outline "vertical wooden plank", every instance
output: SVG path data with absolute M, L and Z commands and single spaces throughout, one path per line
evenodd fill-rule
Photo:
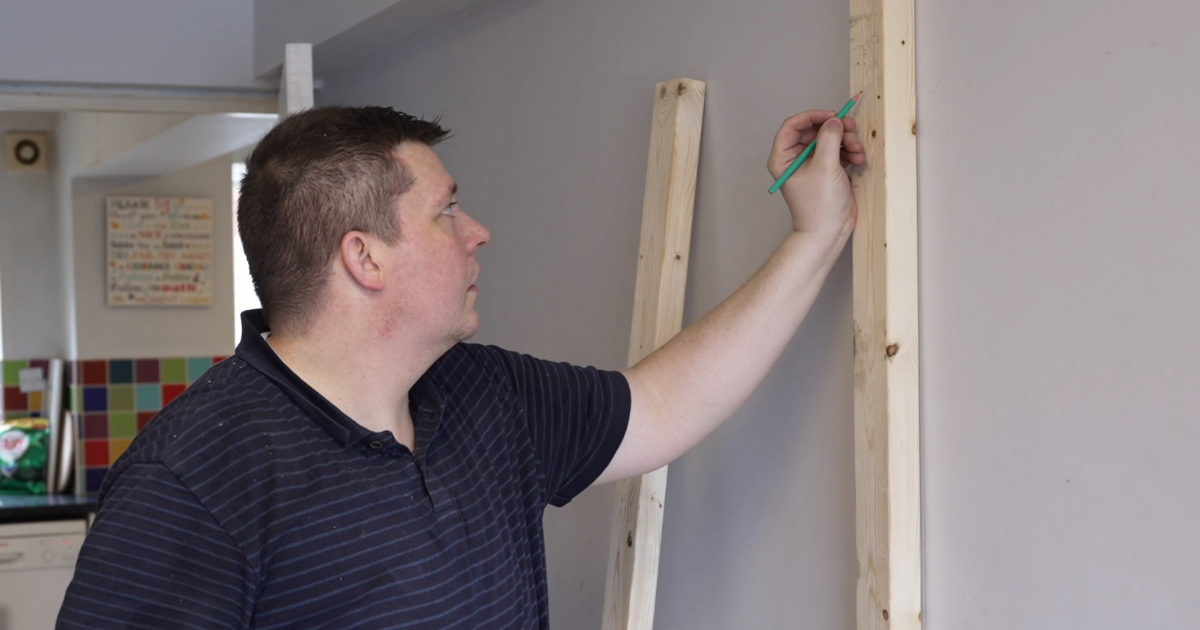
M 286 45 L 279 92 L 279 114 L 281 118 L 314 107 L 312 63 L 312 43 L 292 43 Z
M 629 356 L 629 365 L 635 364 L 681 330 L 706 83 L 688 79 L 674 79 L 657 84 L 645 192 Z M 641 477 L 619 482 L 617 489 L 617 506 L 613 521 L 603 622 L 604 630 L 648 630 L 653 626 L 667 466 Z
M 916 110 L 913 0 L 851 0 L 851 91 L 865 91 L 856 119 L 867 150 L 867 165 L 853 179 L 860 214 L 853 242 L 855 345 L 855 418 L 857 553 L 860 567 L 857 589 L 857 627 L 861 630 L 915 630 L 921 627 L 921 532 L 917 267 Z

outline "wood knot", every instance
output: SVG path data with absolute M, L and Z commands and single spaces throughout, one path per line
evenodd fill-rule
M 887 609 L 882 609 L 882 614 L 883 618 L 885 621 L 889 619 L 889 614 Z
M 888 357 L 894 357 L 898 353 L 899 349 L 898 344 L 890 344 L 886 349 L 886 353 Z
M 915 122 L 914 122 L 911 127 L 911 132 L 914 137 L 917 133 L 917 126 Z
M 677 89 L 677 95 L 681 96 L 685 93 L 686 89 L 686 87 L 682 82 L 678 84 Z
M 627 539 L 627 546 L 632 548 L 633 542 L 632 534 L 631 530 L 628 534 Z
M 679 261 L 680 259 L 681 261 L 681 255 L 677 254 L 675 256 L 675 260 Z
M 660 88 L 659 94 L 659 98 L 665 98 L 667 93 L 665 85 L 664 87 Z

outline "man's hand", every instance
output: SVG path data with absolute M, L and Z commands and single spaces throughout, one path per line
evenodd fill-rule
M 768 162 L 768 169 L 772 177 L 777 179 L 790 164 L 815 139 L 817 146 L 812 155 L 781 188 L 782 194 L 792 213 L 794 229 L 799 232 L 805 232 L 835 235 L 852 231 L 858 214 L 850 183 L 843 167 L 865 164 L 865 148 L 854 132 L 856 125 L 853 118 L 837 119 L 834 111 L 810 110 L 787 119 L 776 135 Z

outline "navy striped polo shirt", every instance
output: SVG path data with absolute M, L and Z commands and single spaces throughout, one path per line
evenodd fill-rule
M 354 422 L 291 372 L 260 336 L 266 325 L 259 311 L 243 314 L 244 333 L 235 355 L 213 367 L 151 421 L 109 471 L 100 491 L 100 509 L 81 553 L 57 623 L 59 628 L 191 628 L 196 629 L 549 628 L 542 516 L 546 504 L 563 505 L 591 484 L 608 465 L 625 434 L 630 408 L 629 385 L 620 373 L 544 361 L 489 346 L 458 343 L 435 363 L 409 392 L 416 437 L 415 452 L 397 442 L 389 432 L 375 433 Z

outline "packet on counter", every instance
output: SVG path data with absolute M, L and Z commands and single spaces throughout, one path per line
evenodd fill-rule
M 9 419 L 0 424 L 0 494 L 46 494 L 47 445 L 49 430 L 48 420 L 42 418 Z

